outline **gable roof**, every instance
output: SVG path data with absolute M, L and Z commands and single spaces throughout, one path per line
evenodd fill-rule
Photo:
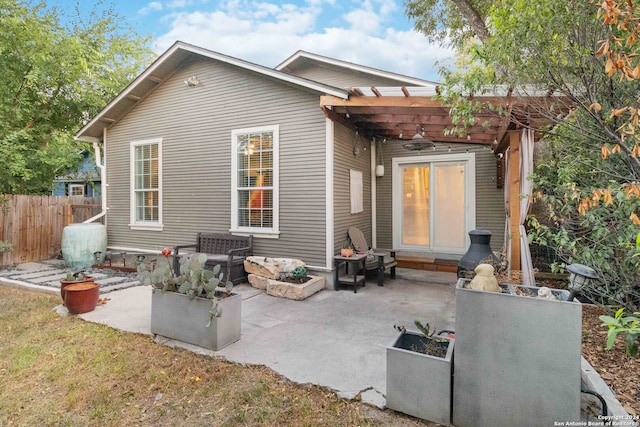
M 309 65 L 320 65 L 345 69 L 378 77 L 394 80 L 398 82 L 398 86 L 437 86 L 438 83 L 387 71 L 361 65 L 300 50 L 293 55 L 275 67 L 276 70 L 292 74 L 295 74 L 297 70 L 309 67 Z
M 199 56 L 223 62 L 258 74 L 325 95 L 330 95 L 347 100 L 349 93 L 345 90 L 289 74 L 273 69 L 179 41 L 177 41 L 166 51 L 162 54 L 136 78 L 117 96 L 82 128 L 76 134 L 76 139 L 93 142 L 101 139 L 104 128 L 120 120 L 165 81 L 171 77 L 185 60 L 195 56 Z

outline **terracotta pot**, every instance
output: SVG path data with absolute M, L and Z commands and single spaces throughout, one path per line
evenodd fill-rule
M 79 283 L 68 285 L 65 289 L 64 300 L 70 314 L 79 314 L 89 312 L 95 309 L 96 306 L 99 299 L 99 289 L 100 285 L 97 283 Z
M 349 257 L 353 256 L 353 249 L 348 248 L 345 248 L 341 249 L 341 256 L 344 257 Z
M 94 277 L 92 276 L 86 276 L 85 279 L 79 280 L 61 280 L 60 283 L 61 284 L 60 289 L 61 297 L 64 303 L 65 297 L 65 288 L 70 285 L 74 284 L 85 283 L 93 283 L 94 281 Z

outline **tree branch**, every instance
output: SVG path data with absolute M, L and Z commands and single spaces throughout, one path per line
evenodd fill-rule
M 458 8 L 460 12 L 465 18 L 472 29 L 481 41 L 487 40 L 491 36 L 486 26 L 484 21 L 474 7 L 466 0 L 452 0 L 453 2 Z

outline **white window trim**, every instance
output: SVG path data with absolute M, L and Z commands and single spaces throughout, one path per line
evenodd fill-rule
M 76 188 L 81 188 L 83 193 L 75 196 L 84 196 L 86 195 L 85 190 L 85 185 L 83 184 L 69 184 L 68 193 L 69 191 L 69 196 L 75 195 L 73 193 L 73 189 Z
M 231 135 L 231 223 L 230 232 L 239 235 L 247 235 L 251 234 L 255 237 L 270 238 L 278 238 L 280 234 L 279 227 L 279 125 L 269 125 L 271 126 L 252 127 L 232 130 Z M 238 135 L 249 133 L 257 133 L 260 132 L 273 132 L 273 228 L 247 227 L 240 227 L 238 220 L 238 175 L 237 171 L 238 167 L 238 145 L 237 141 Z
M 468 232 L 476 228 L 476 194 L 475 153 L 461 153 L 459 154 L 453 154 L 407 157 L 394 158 L 392 161 L 392 175 L 393 179 L 392 190 L 392 206 L 401 206 L 402 200 L 402 179 L 399 178 L 400 168 L 406 164 L 425 163 L 458 162 L 465 161 L 465 206 L 465 225 L 467 233 L 465 233 L 465 243 L 463 249 L 454 249 L 438 247 L 433 246 L 427 250 L 401 244 L 402 213 L 398 209 L 394 209 L 392 214 L 393 230 L 393 247 L 403 250 L 433 254 L 439 253 L 461 255 L 465 253 L 470 242 Z
M 133 141 L 130 144 L 130 222 L 129 226 L 131 230 L 163 231 L 163 192 L 162 188 L 163 176 L 162 158 L 163 156 L 162 144 L 163 138 L 154 138 L 152 139 Z M 158 144 L 158 210 L 158 222 L 141 222 L 136 220 L 136 208 L 135 185 L 135 148 L 142 145 L 148 145 L 152 144 Z

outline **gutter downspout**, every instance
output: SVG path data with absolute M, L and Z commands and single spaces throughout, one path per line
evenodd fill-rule
M 101 191 L 102 207 L 101 212 L 83 222 L 84 223 L 90 223 L 95 221 L 105 216 L 107 212 L 107 195 L 106 191 L 107 187 L 106 182 L 106 170 L 102 160 L 99 143 L 100 142 L 94 141 L 93 144 L 95 160 L 96 166 L 100 169 L 101 183 Z M 106 127 L 103 131 L 103 141 L 107 140 L 106 139 Z

